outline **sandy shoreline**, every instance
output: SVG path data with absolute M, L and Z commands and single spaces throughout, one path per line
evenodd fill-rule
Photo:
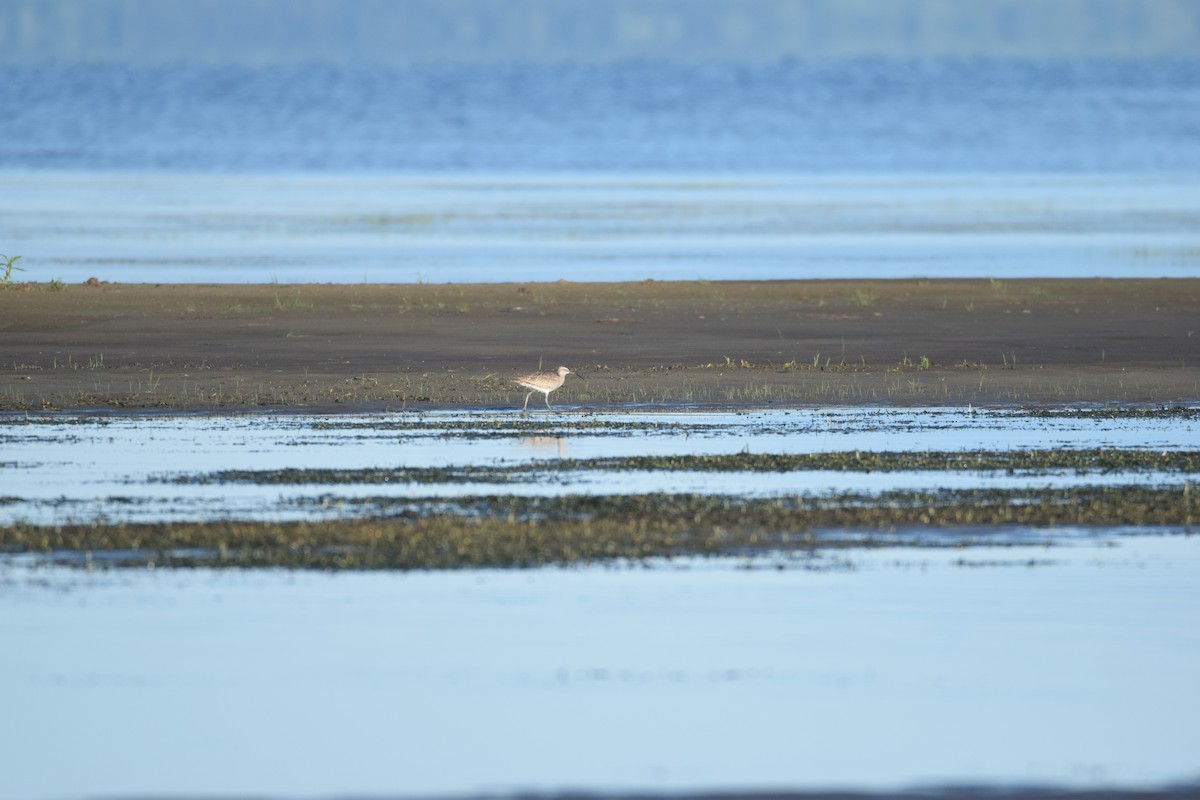
M 198 410 L 272 408 L 316 411 L 519 405 L 524 394 L 506 380 L 514 374 L 565 363 L 587 379 L 569 382 L 554 399 L 565 406 L 609 407 L 633 403 L 906 405 L 1093 403 L 1172 404 L 1200 401 L 1200 279 L 1154 280 L 990 280 L 574 283 L 459 285 L 73 285 L 57 291 L 44 284 L 25 284 L 0 292 L 0 410 L 37 410 L 96 408 Z

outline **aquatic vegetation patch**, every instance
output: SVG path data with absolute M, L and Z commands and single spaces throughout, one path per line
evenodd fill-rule
M 629 435 L 661 432 L 674 433 L 684 432 L 695 427 L 683 423 L 646 420 L 612 420 L 600 418 L 536 418 L 531 419 L 481 416 L 473 419 L 449 419 L 418 416 L 412 419 L 388 420 L 372 420 L 327 418 L 313 424 L 313 430 L 361 430 L 419 435 L 425 434 L 451 437 L 478 438 L 524 436 L 562 436 L 585 433 L 602 433 L 610 435 Z
M 1001 489 L 899 490 L 874 494 L 856 492 L 809 494 L 767 498 L 748 498 L 735 495 L 682 494 L 522 496 L 493 495 L 458 498 L 419 498 L 367 497 L 345 501 L 348 508 L 359 502 L 383 516 L 395 514 L 416 521 L 426 517 L 431 503 L 436 503 L 440 516 L 460 515 L 466 518 L 542 523 L 589 521 L 719 528 L 799 531 L 819 529 L 871 530 L 917 525 L 943 527 L 1011 525 L 1036 526 L 1079 525 L 1191 525 L 1195 499 L 1190 484 L 1171 487 L 1145 487 L 1139 486 Z
M 1200 407 L 1180 405 L 1149 405 L 1145 406 L 1109 406 L 1074 408 L 1045 407 L 1022 410 L 1022 415 L 1038 418 L 1061 419 L 1093 419 L 1102 420 L 1139 419 L 1170 419 L 1184 421 L 1200 419 Z
M 1147 451 L 1101 448 L 1072 450 L 956 451 L 912 451 L 884 452 L 854 451 L 800 454 L 760 454 L 742 453 L 722 455 L 656 456 L 637 456 L 561 462 L 560 469 L 594 469 L 692 471 L 780 472 L 810 470 L 867 472 L 920 471 L 984 471 L 1025 472 L 1069 469 L 1084 472 L 1153 471 L 1193 473 L 1200 472 L 1200 451 Z
M 1186 450 L 1160 451 L 1106 448 L 1076 449 L 991 451 L 854 451 L 794 454 L 649 455 L 572 460 L 568 459 L 542 460 L 527 464 L 497 466 L 471 465 L 440 467 L 351 468 L 289 468 L 265 470 L 234 469 L 172 478 L 173 482 L 193 484 L 242 483 L 264 485 L 428 483 L 500 483 L 535 482 L 591 471 L 754 472 L 836 471 L 845 472 L 882 472 L 915 471 L 1036 473 L 1073 470 L 1081 474 L 1148 471 L 1185 474 L 1200 473 L 1200 451 Z
M 371 497 L 360 502 L 375 509 L 371 517 L 283 523 L 228 520 L 196 523 L 34 525 L 17 524 L 0 527 L 0 551 L 12 553 L 109 553 L 108 563 L 127 565 L 279 566 L 324 569 L 447 569 L 481 567 L 516 567 L 703 555 L 721 556 L 892 545 L 891 533 L 918 528 L 928 533 L 905 544 L 937 547 L 978 545 L 987 534 L 1017 527 L 1043 528 L 1050 543 L 1054 528 L 1132 526 L 1190 530 L 1195 509 L 1190 487 L 1153 488 L 1125 486 L 1049 489 L 892 492 L 877 496 L 846 494 L 763 499 L 684 494 L 541 497 L 487 496 L 456 499 L 403 500 Z M 428 513 L 434 503 L 441 512 Z
M 0 412 L 0 427 L 12 427 L 36 425 L 47 426 L 106 426 L 110 424 L 110 420 L 106 417 L 74 414 L 40 414 L 34 415 L 24 412 Z
M 506 483 L 533 479 L 532 475 L 522 474 L 516 470 L 499 467 L 466 465 L 453 467 L 371 468 L 347 469 L 319 468 L 287 468 L 267 470 L 250 470 L 232 469 L 197 475 L 185 475 L 172 478 L 171 482 L 182 484 L 216 484 L 237 483 L 262 485 L 365 484 L 413 483 Z

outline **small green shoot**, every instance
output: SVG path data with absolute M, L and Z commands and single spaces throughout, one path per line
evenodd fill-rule
M 23 268 L 16 266 L 16 262 L 20 260 L 22 256 L 7 256 L 0 253 L 0 271 L 2 271 L 2 275 L 0 275 L 0 289 L 6 289 L 11 287 L 12 283 L 12 273 L 15 271 L 21 272 L 25 271 Z

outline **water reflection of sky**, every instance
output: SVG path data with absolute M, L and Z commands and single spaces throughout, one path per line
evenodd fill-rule
M 105 518 L 112 520 L 199 519 L 226 517 L 287 519 L 360 513 L 338 501 L 367 497 L 414 497 L 504 493 L 524 494 L 684 492 L 750 495 L 970 488 L 1006 488 L 1163 482 L 1173 477 L 1151 472 L 1077 475 L 1074 471 L 1032 474 L 949 472 L 846 473 L 814 471 L 783 473 L 671 473 L 598 471 L 525 483 L 386 484 L 277 486 L 176 484 L 172 479 L 228 469 L 365 468 L 527 464 L 543 460 L 635 455 L 873 451 L 1121 447 L 1177 449 L 1200 447 L 1200 425 L 1188 417 L 1097 418 L 1037 417 L 1011 412 L 966 412 L 960 409 L 866 410 L 833 408 L 737 412 L 561 412 L 531 427 L 465 430 L 455 427 L 477 421 L 519 422 L 514 412 L 492 410 L 401 415 L 314 417 L 301 415 L 52 417 L 33 425 L 13 416 L 0 426 L 0 474 L 8 501 L 0 505 L 0 520 L 60 521 Z
M 1134 175 L 859 174 L 827 175 L 682 174 L 417 176 L 332 174 L 17 173 L 6 174 L 0 205 L 7 248 L 25 256 L 26 279 L 168 283 L 435 282 L 587 281 L 859 278 L 1196 277 L 1200 234 L 1191 223 L 1200 209 L 1200 193 L 1190 176 Z
M 425 573 L 326 574 L 277 571 L 97 572 L 0 563 L 0 684 L 7 688 L 0 794 L 15 799 L 165 794 L 299 797 L 553 789 L 894 788 L 930 783 L 1049 783 L 1070 787 L 1149 786 L 1197 778 L 1193 733 L 1200 702 L 1194 676 L 1200 659 L 1200 553 L 1190 537 L 1119 537 L 1064 546 L 864 552 L 789 562 L 790 569 L 742 569 L 733 561 L 689 561 L 651 569 L 591 568 Z

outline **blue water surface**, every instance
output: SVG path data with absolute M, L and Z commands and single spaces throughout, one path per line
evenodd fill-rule
M 648 60 L 599 63 L 200 65 L 61 64 L 0 67 L 0 253 L 23 256 L 24 280 L 144 282 L 470 282 L 853 278 L 1196 277 L 1200 263 L 1200 60 L 862 60 L 685 64 Z
M 79 64 L 0 67 L 0 169 L 250 171 L 540 172 L 544 171 L 667 172 L 1200 172 L 1200 63 L 1192 61 L 964 61 L 944 59 L 685 64 L 645 61 L 586 64 L 275 65 L 269 66 L 201 65 L 153 66 Z

